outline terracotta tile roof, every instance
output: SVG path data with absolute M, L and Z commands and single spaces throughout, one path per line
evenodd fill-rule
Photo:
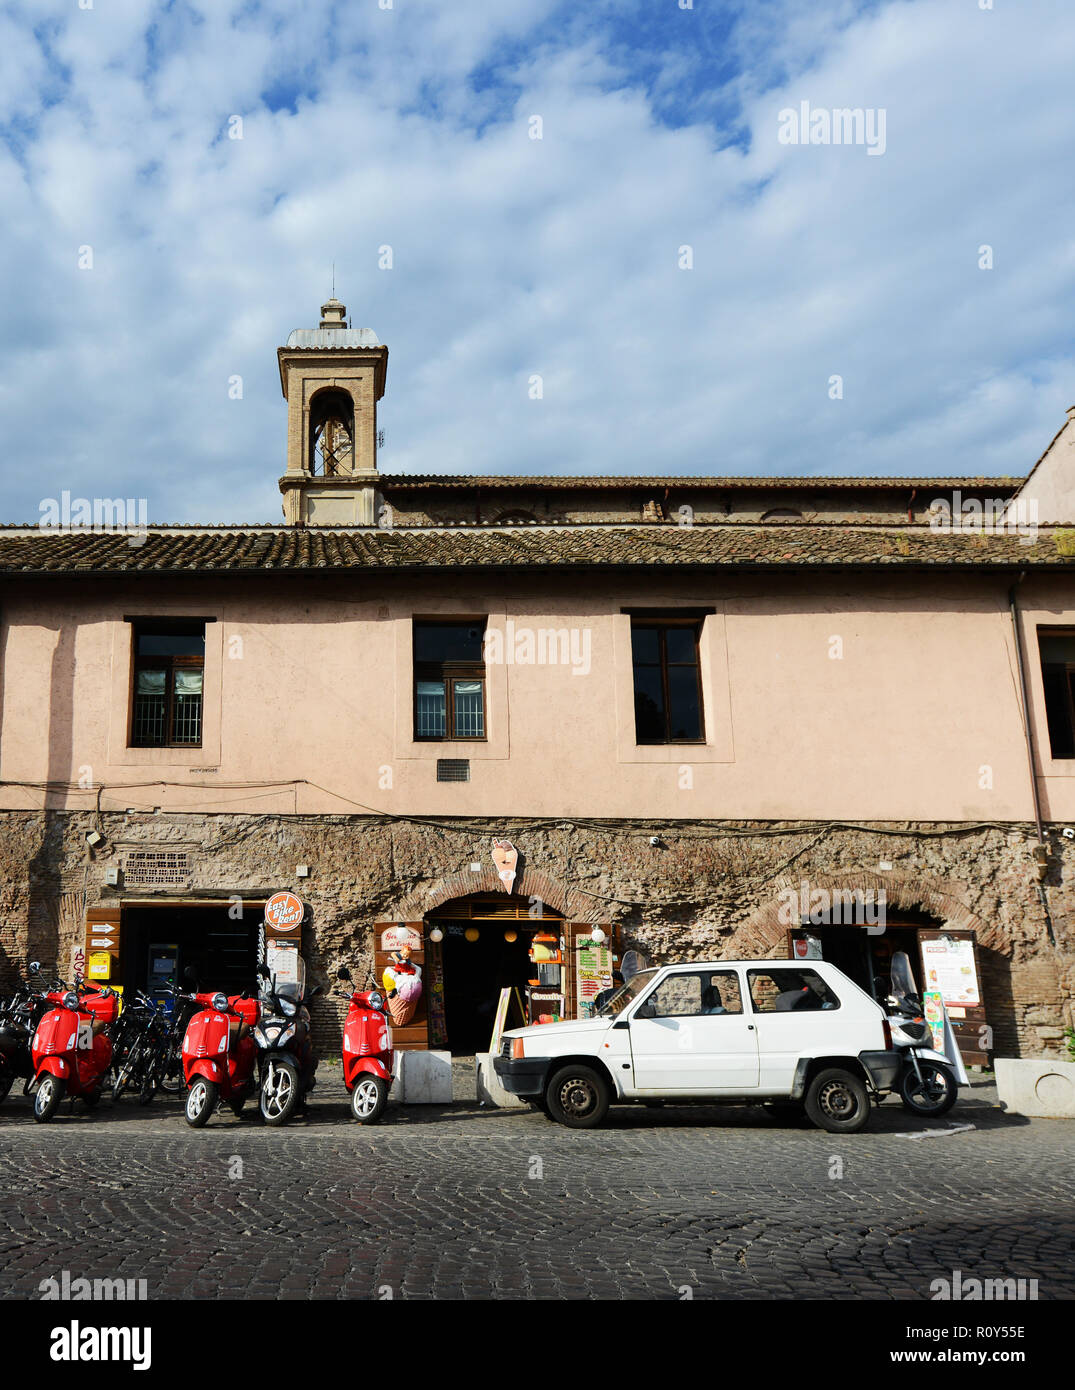
M 916 477 L 820 476 L 575 476 L 559 475 L 527 476 L 437 475 L 385 475 L 380 478 L 381 486 L 397 490 L 435 489 L 440 490 L 487 488 L 520 490 L 533 488 L 567 490 L 622 489 L 652 489 L 759 490 L 788 489 L 802 491 L 849 490 L 857 489 L 906 491 L 917 488 L 922 489 L 977 491 L 988 489 L 1007 496 L 1021 484 L 1023 477 Z
M 804 567 L 815 568 L 1021 568 L 1027 566 L 1075 569 L 1075 530 L 1041 529 L 1033 545 L 1013 534 L 938 533 L 923 525 L 794 522 L 777 524 L 718 523 L 687 526 L 647 523 L 519 527 L 397 528 L 393 530 L 345 527 L 151 527 L 142 544 L 132 546 L 126 534 L 44 531 L 28 527 L 0 532 L 0 574 L 217 573 L 261 571 L 374 569 L 607 568 L 630 566 L 765 568 Z

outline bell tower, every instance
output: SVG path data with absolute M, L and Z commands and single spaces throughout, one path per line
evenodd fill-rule
M 377 442 L 377 402 L 384 395 L 388 351 L 371 328 L 352 329 L 346 322 L 346 307 L 334 297 L 322 305 L 319 328 L 294 330 L 278 353 L 281 387 L 288 409 L 287 472 L 279 479 L 285 520 L 292 525 L 342 524 L 373 525 L 376 521 Z

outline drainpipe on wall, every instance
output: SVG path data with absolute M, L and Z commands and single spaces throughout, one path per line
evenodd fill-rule
M 1023 647 L 1017 609 L 1016 591 L 1026 575 L 1023 570 L 1009 590 L 1009 602 L 1017 662 L 1021 706 L 1027 752 L 1028 766 L 1038 843 L 1034 852 L 1038 873 L 1037 887 L 1045 918 L 1049 941 L 1055 947 L 1056 941 L 1044 883 L 1049 855 L 1049 849 L 1044 830 L 1039 790 L 1037 782 L 1027 691 Z

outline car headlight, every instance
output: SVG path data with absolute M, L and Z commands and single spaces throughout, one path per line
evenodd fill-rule
M 282 1012 L 288 1017 L 293 1017 L 297 1011 L 297 1006 L 295 1002 L 286 998 L 281 998 L 279 1002 Z

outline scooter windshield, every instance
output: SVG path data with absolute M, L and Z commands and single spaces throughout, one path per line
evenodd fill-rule
M 897 997 L 917 997 L 918 993 L 907 953 L 903 951 L 898 951 L 893 954 L 891 964 L 891 987 L 893 995 Z

